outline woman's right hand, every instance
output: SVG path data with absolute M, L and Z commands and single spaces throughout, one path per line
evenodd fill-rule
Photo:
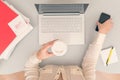
M 48 49 L 51 48 L 56 40 L 52 40 L 54 41 L 51 41 L 47 43 L 43 44 L 39 51 L 38 50 L 37 57 L 38 59 L 43 60 L 48 58 L 52 56 L 53 56 L 55 55 L 51 52 L 48 52 Z
M 112 29 L 113 25 L 112 19 L 109 19 L 102 24 L 98 22 L 97 23 L 99 30 L 100 33 L 106 34 Z

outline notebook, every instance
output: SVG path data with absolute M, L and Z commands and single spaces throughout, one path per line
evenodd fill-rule
M 16 35 L 12 30 L 8 24 L 10 22 L 15 18 L 18 16 L 18 15 L 7 6 L 1 1 L 0 2 L 0 12 L 1 10 L 0 15 L 0 54 L 2 54 L 2 53 L 11 42 L 15 39 Z
M 104 65 L 106 66 L 106 62 L 110 53 L 111 47 L 106 49 L 105 49 L 101 51 L 101 54 L 100 54 Z M 114 47 L 112 52 L 114 52 L 112 54 L 109 62 L 108 65 L 111 64 L 118 62 L 118 57 L 116 51 L 116 49 Z
M 11 5 L 4 1 L 4 3 L 3 1 L 4 5 L 8 6 L 11 10 L 17 14 L 19 16 L 15 17 L 12 21 L 11 19 L 11 23 L 10 21 L 8 24 L 11 29 L 15 34 L 16 36 L 13 41 L 9 44 L 0 56 L 0 59 L 6 59 L 7 60 L 9 58 L 13 51 L 15 47 L 30 31 L 32 31 L 33 28 L 29 22 L 30 22 L 29 18 L 28 18 L 21 13 Z

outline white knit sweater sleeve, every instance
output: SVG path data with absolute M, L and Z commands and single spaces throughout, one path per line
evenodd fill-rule
M 37 57 L 36 53 L 32 55 L 28 60 L 25 65 L 25 80 L 39 80 L 39 63 L 42 61 L 38 59 L 37 59 L 36 55 Z
M 96 80 L 96 76 L 95 71 L 97 70 L 95 70 L 98 58 L 100 52 L 104 41 L 106 35 L 101 33 L 98 33 L 97 37 L 95 39 L 92 44 L 90 44 L 87 51 L 86 50 L 86 54 L 84 58 L 83 59 L 82 65 L 83 73 L 85 77 L 85 80 Z

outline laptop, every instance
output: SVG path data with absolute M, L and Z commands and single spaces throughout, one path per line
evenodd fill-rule
M 37 10 L 39 14 L 39 44 L 43 44 L 50 41 L 57 39 L 58 39 L 63 41 L 69 45 L 80 45 L 85 43 L 85 34 L 84 29 L 85 27 L 84 22 L 85 12 L 88 6 L 88 4 L 35 4 Z

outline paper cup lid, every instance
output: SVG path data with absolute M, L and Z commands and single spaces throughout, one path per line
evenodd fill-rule
M 57 56 L 63 56 L 67 51 L 67 45 L 63 42 L 59 40 L 57 41 L 53 44 L 53 45 L 51 49 L 54 55 L 55 54 Z

